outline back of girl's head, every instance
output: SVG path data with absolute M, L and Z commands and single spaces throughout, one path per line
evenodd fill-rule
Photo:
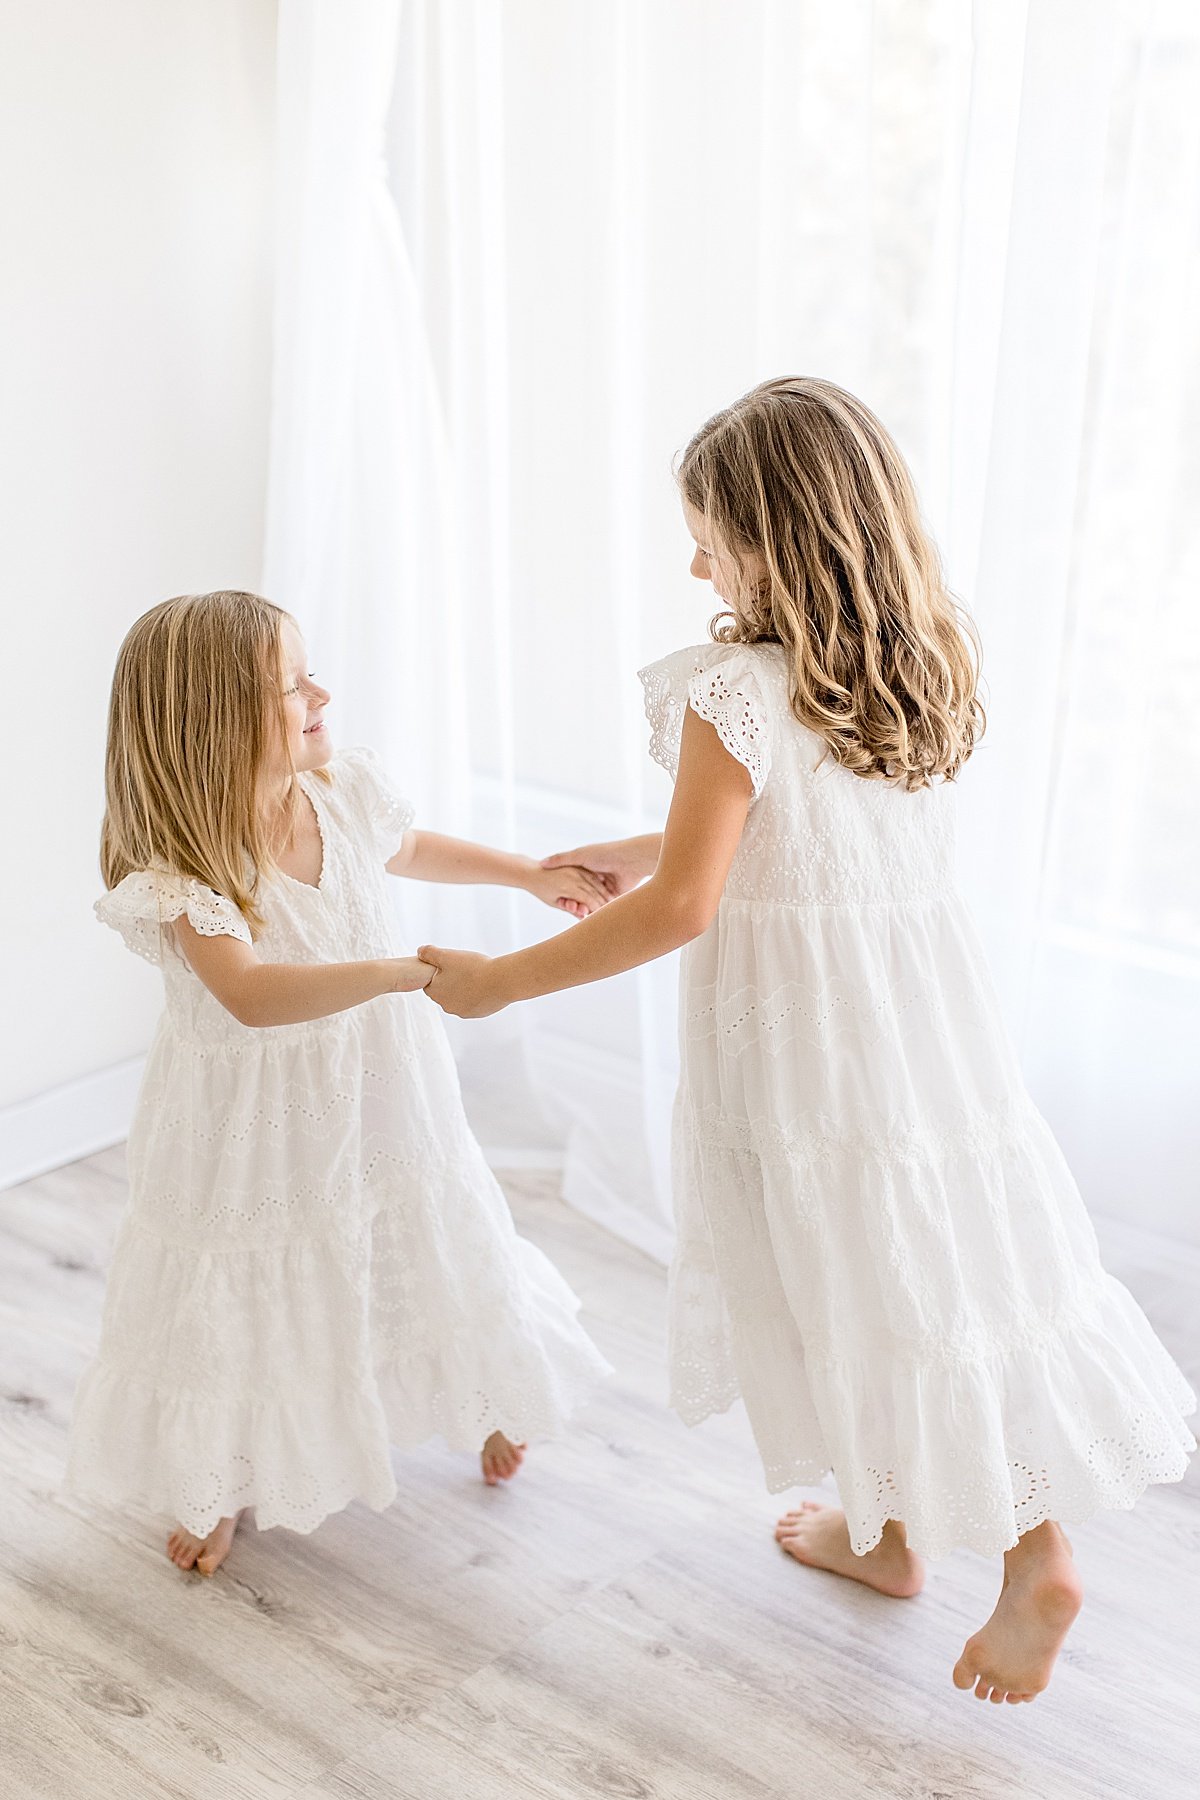
M 676 472 L 684 499 L 704 520 L 715 550 L 735 572 L 733 612 L 713 621 L 714 637 L 727 642 L 778 641 L 789 655 L 795 716 L 824 739 L 836 761 L 859 776 L 894 781 L 912 790 L 957 773 L 983 730 L 984 712 L 977 696 L 979 658 L 973 631 L 946 588 L 936 549 L 923 525 L 911 476 L 894 442 L 864 404 L 833 384 L 810 377 L 766 381 L 705 424 L 686 447 Z
M 274 719 L 282 721 L 280 636 L 285 612 L 251 593 L 221 591 L 170 599 L 150 609 L 132 626 L 119 652 L 110 701 L 106 766 L 106 807 L 101 840 L 101 868 L 106 886 L 111 888 L 132 871 L 155 867 L 199 880 L 235 901 L 255 927 L 262 924 L 256 906 L 257 876 L 272 866 L 259 809 L 259 777 L 274 735 Z

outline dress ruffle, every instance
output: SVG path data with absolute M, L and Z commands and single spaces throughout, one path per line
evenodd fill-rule
M 770 721 L 752 651 L 745 646 L 710 643 L 679 651 L 638 672 L 644 687 L 647 718 L 651 726 L 650 756 L 673 776 L 677 774 L 684 716 L 689 706 L 716 729 L 724 748 L 750 772 L 755 799 L 761 794 L 772 767 Z
M 308 1532 L 356 1496 L 378 1510 L 396 1497 L 389 1449 L 411 1448 L 437 1435 L 455 1450 L 477 1452 L 496 1429 L 516 1441 L 557 1434 L 610 1368 L 577 1325 L 578 1300 L 543 1254 L 516 1234 L 504 1201 L 486 1169 L 467 1161 L 433 1187 L 427 1175 L 396 1180 L 358 1236 L 332 1228 L 259 1247 L 208 1251 L 158 1235 L 134 1214 L 127 1220 L 113 1261 L 103 1350 L 77 1390 L 72 1426 L 67 1486 L 115 1505 L 132 1499 L 168 1513 L 199 1537 L 243 1506 L 255 1506 L 257 1524 Z
M 162 965 L 163 928 L 185 915 L 195 931 L 206 936 L 228 935 L 249 944 L 253 940 L 248 922 L 230 900 L 195 879 L 160 871 L 134 871 L 95 903 L 94 910 L 99 919 L 119 932 L 129 950 L 155 965 Z
M 1005 1344 L 978 1343 L 954 1356 L 937 1340 L 920 1347 L 881 1331 L 856 1354 L 849 1340 L 837 1355 L 808 1353 L 799 1297 L 782 1307 L 766 1285 L 729 1308 L 704 1249 L 682 1246 L 671 1283 L 672 1402 L 687 1424 L 695 1424 L 743 1394 L 771 1492 L 817 1483 L 834 1471 L 854 1550 L 861 1555 L 879 1543 L 887 1519 L 901 1520 L 911 1548 L 932 1558 L 964 1546 L 986 1555 L 1000 1554 L 1045 1519 L 1079 1525 L 1103 1509 L 1130 1509 L 1149 1485 L 1181 1480 L 1196 1442 L 1183 1417 L 1196 1409 L 1195 1395 L 1123 1285 L 1103 1272 L 1074 1308 Z
M 772 1493 L 835 1473 L 856 1553 L 874 1547 L 888 1518 L 901 1519 L 913 1549 L 938 1557 L 958 1545 L 997 1555 L 1045 1518 L 1079 1524 L 1102 1508 L 1130 1508 L 1149 1484 L 1180 1480 L 1196 1440 L 1184 1422 L 1197 1398 L 1127 1290 L 1104 1270 L 1091 1221 L 1051 1131 L 1023 1091 L 1007 1088 L 1005 1049 L 960 1007 L 957 1030 L 941 1032 L 907 1018 L 908 1077 L 847 1098 L 841 1111 L 819 1111 L 814 1084 L 831 1051 L 821 1034 L 772 1057 L 730 1058 L 719 1083 L 697 1072 L 675 1113 L 675 1189 L 678 1230 L 669 1302 L 672 1404 L 689 1425 L 744 1398 Z M 915 1109 L 910 1084 L 917 1068 L 939 1098 Z M 812 1094 L 812 1109 L 786 1111 L 787 1092 Z M 877 1051 L 891 1030 L 869 1016 Z

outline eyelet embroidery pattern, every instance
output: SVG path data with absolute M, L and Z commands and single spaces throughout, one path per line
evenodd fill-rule
M 252 940 L 249 925 L 233 903 L 194 879 L 178 877 L 165 872 L 133 872 L 94 905 L 96 916 L 119 931 L 129 950 L 157 966 L 163 966 L 163 929 L 185 914 L 191 927 L 204 936 L 229 935 L 249 944 Z
M 148 871 L 129 876 L 97 908 L 133 951 L 162 967 L 167 1007 L 151 1050 L 128 1154 L 131 1196 L 112 1263 L 99 1356 L 82 1379 L 72 1425 L 68 1481 L 78 1492 L 163 1510 L 200 1536 L 242 1505 L 254 1504 L 259 1525 L 309 1531 L 355 1496 L 380 1509 L 396 1496 L 390 1453 L 440 1434 L 455 1449 L 476 1452 L 494 1429 L 519 1439 L 557 1433 L 608 1368 L 577 1323 L 578 1301 L 550 1263 L 516 1234 L 506 1203 L 464 1119 L 452 1056 L 436 1009 L 420 994 L 387 996 L 324 1020 L 253 1030 L 239 1025 L 172 950 L 163 927 L 185 912 L 197 929 L 250 939 L 246 922 L 228 901 L 195 883 Z M 263 895 L 266 925 L 255 946 L 263 961 L 341 961 L 395 954 L 385 864 L 413 819 L 369 752 L 345 751 L 333 759 L 331 784 L 302 779 L 317 811 L 325 853 L 320 888 L 280 878 Z
M 750 660 L 735 649 L 728 651 L 724 661 L 707 665 L 703 652 L 682 651 L 663 663 L 641 671 L 647 713 L 651 726 L 650 755 L 673 776 L 677 774 L 684 715 L 689 706 L 716 729 L 725 748 L 750 771 L 755 798 L 762 792 L 770 770 L 770 746 L 766 712 Z
M 849 775 L 793 716 L 784 654 L 774 645 L 708 645 L 682 651 L 643 671 L 653 757 L 674 774 L 687 706 L 714 723 L 727 750 L 750 769 L 756 792 L 713 926 L 684 949 L 680 1014 L 682 1075 L 674 1122 L 674 1189 L 678 1232 L 668 1291 L 672 1404 L 691 1425 L 743 1398 L 773 1493 L 835 1473 L 856 1552 L 877 1544 L 887 1518 L 903 1519 L 912 1546 L 934 1557 L 960 1545 L 997 1554 L 1047 1517 L 1078 1524 L 1103 1507 L 1130 1507 L 1150 1482 L 1179 1480 L 1196 1441 L 1183 1421 L 1197 1400 L 1130 1294 L 1103 1270 L 1092 1225 L 1060 1150 L 1025 1089 L 969 916 L 953 882 L 953 790 L 944 784 L 917 794 Z

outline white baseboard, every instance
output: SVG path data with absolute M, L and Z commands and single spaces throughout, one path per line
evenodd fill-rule
M 127 1135 L 146 1059 L 136 1058 L 41 1093 L 28 1100 L 0 1109 L 0 1190 L 11 1187 L 122 1141 Z

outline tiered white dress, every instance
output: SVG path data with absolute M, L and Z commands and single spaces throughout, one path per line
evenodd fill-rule
M 517 1441 L 556 1431 L 609 1367 L 576 1321 L 577 1299 L 542 1253 L 521 1238 L 467 1123 L 440 1013 L 422 993 L 389 996 L 317 1021 L 258 1030 L 239 1025 L 192 973 L 162 926 L 185 913 L 198 931 L 250 939 L 246 921 L 229 901 L 191 880 L 147 872 L 128 875 L 95 909 L 137 953 L 161 965 L 167 995 L 129 1142 L 130 1200 L 111 1266 L 100 1349 L 76 1394 L 68 1472 L 69 1486 L 114 1503 L 135 1499 L 204 1536 L 222 1516 L 253 1504 L 258 1525 L 309 1531 L 356 1496 L 379 1510 L 397 1494 L 388 1446 L 410 1447 L 439 1433 L 451 1447 L 477 1452 L 494 1429 Z M 269 886 L 257 952 L 266 962 L 332 962 L 394 955 L 384 863 L 398 850 L 412 810 L 392 792 L 370 751 L 336 754 L 328 782 L 301 775 L 321 830 L 324 863 L 318 888 L 281 875 Z
M 1179 1480 L 1196 1441 L 1183 1421 L 1197 1399 L 1126 1288 L 1102 1269 L 1093 1228 L 1056 1141 L 1025 1090 L 971 921 L 953 882 L 952 786 L 913 793 L 843 771 L 791 712 L 785 655 L 777 645 L 706 646 L 680 651 L 643 672 L 654 758 L 675 774 L 684 712 L 690 704 L 752 775 L 754 797 L 714 925 L 684 951 L 681 1000 L 682 1075 L 673 1131 L 678 1238 L 669 1291 L 672 1403 L 689 1424 L 744 1398 L 772 1492 L 835 1474 L 856 1553 L 875 1546 L 889 1517 L 905 1521 L 911 1546 L 935 1557 L 959 1545 L 998 1554 L 1046 1518 L 1077 1523 L 1102 1508 L 1129 1508 L 1148 1484 Z

